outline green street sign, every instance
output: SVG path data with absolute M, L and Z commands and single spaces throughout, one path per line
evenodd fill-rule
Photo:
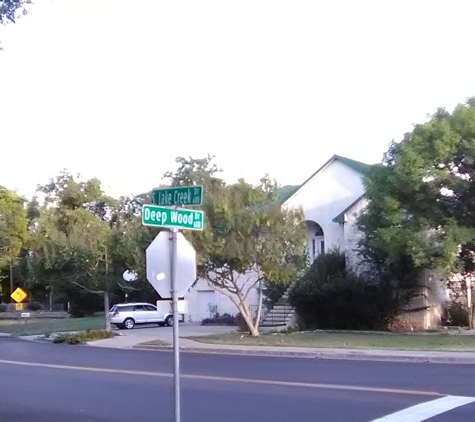
M 203 187 L 198 185 L 196 186 L 177 187 L 158 189 L 154 189 L 152 193 L 152 203 L 161 206 L 197 206 L 202 204 Z
M 144 205 L 142 211 L 142 224 L 148 226 L 162 227 L 195 230 L 203 230 L 204 222 L 204 212 L 198 210 L 176 209 L 153 205 Z

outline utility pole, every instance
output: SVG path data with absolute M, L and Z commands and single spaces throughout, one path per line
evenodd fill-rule
M 13 292 L 13 270 L 12 261 L 11 259 L 9 264 L 10 280 L 10 296 Z M 10 299 L 11 303 L 13 303 L 13 299 L 12 298 Z
M 170 264 L 171 272 L 172 307 L 173 317 L 173 343 L 174 365 L 174 422 L 181 422 L 180 409 L 180 381 L 179 376 L 180 372 L 179 353 L 179 337 L 178 304 L 178 298 L 176 274 L 177 266 L 177 235 L 178 229 L 172 227 L 171 232 L 171 246 L 170 250 L 171 266 Z

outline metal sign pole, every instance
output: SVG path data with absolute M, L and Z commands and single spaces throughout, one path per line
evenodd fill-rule
M 178 302 L 178 295 L 176 283 L 177 257 L 177 235 L 178 229 L 172 227 L 171 234 L 171 280 L 172 300 L 173 322 L 173 343 L 174 365 L 174 422 L 180 422 L 180 382 L 179 375 L 180 371 L 179 356 L 179 337 Z

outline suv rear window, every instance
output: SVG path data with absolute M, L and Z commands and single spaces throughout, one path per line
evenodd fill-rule
M 115 311 L 122 312 L 132 312 L 134 307 L 132 306 L 119 306 L 121 307 L 116 307 Z

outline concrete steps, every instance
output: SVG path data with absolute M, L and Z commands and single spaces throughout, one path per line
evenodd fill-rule
M 280 327 L 284 326 L 286 327 L 295 316 L 295 310 L 289 302 L 289 292 L 293 285 L 291 284 L 284 293 L 278 300 L 275 304 L 273 308 L 265 315 L 260 325 L 262 327 Z

